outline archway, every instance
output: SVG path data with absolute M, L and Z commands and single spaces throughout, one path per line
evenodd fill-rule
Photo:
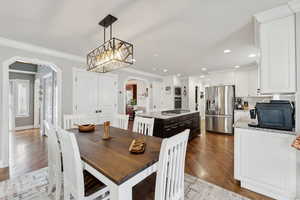
M 150 110 L 150 93 L 151 95 L 150 88 L 150 84 L 148 80 L 136 77 L 129 77 L 124 81 L 123 86 L 123 100 L 124 104 L 123 105 L 124 109 L 124 113 L 128 113 L 128 104 L 132 104 L 129 106 L 134 106 L 135 108 L 133 109 L 138 109 L 144 112 L 149 112 Z M 131 85 L 136 85 L 136 89 L 132 88 L 136 93 L 134 98 L 130 99 L 128 99 L 128 95 L 129 91 L 128 92 L 129 87 L 128 86 Z
M 9 150 L 10 146 L 9 135 L 9 106 L 9 66 L 14 63 L 17 62 L 30 63 L 38 65 L 42 65 L 50 67 L 56 74 L 56 81 L 57 79 L 55 94 L 56 98 L 55 99 L 55 109 L 53 119 L 55 125 L 60 126 L 61 122 L 62 113 L 62 73 L 61 69 L 54 64 L 50 62 L 44 61 L 42 60 L 16 56 L 11 58 L 7 60 L 2 63 L 2 91 L 1 120 L 1 128 L 0 126 L 2 143 L 0 149 L 2 161 L 4 163 L 0 163 L 0 167 L 9 167 Z

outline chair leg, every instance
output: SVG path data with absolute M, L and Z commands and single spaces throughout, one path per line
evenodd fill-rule
M 53 191 L 54 188 L 53 177 L 49 178 L 48 192 L 48 195 L 50 195 Z

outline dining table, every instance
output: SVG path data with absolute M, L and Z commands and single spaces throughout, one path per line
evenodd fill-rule
M 83 162 L 85 169 L 102 182 L 109 187 L 111 200 L 132 200 L 132 191 L 133 187 L 157 171 L 157 167 L 159 158 L 159 155 L 162 139 L 157 137 L 147 136 L 127 130 L 111 127 L 110 128 L 110 139 L 101 139 L 104 132 L 104 125 L 97 125 L 94 131 L 90 132 L 81 132 L 77 129 L 69 129 L 68 131 L 72 132 L 75 134 L 78 144 L 81 158 Z M 132 141 L 138 138 L 143 138 L 146 144 L 145 152 L 140 154 L 134 154 L 128 151 Z

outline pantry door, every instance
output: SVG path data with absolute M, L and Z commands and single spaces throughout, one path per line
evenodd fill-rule
M 106 121 L 110 121 L 112 122 L 114 118 L 117 113 L 118 90 L 117 86 L 118 82 L 117 77 L 112 75 L 100 75 L 98 81 L 98 92 L 99 90 L 98 97 L 99 102 L 98 107 L 98 109 L 101 114 L 100 117 L 100 121 L 102 122 Z
M 75 114 L 94 114 L 97 112 L 98 104 L 98 75 L 95 73 L 83 71 L 77 71 L 75 72 L 74 83 L 74 106 L 73 110 Z

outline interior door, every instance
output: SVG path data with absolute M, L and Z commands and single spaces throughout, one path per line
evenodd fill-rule
M 77 114 L 92 114 L 96 113 L 98 106 L 98 75 L 92 72 L 78 71 L 75 76 L 75 89 L 74 93 L 75 97 L 74 112 Z
M 99 118 L 100 116 L 100 122 L 102 123 L 105 121 L 113 121 L 114 117 L 117 112 L 117 99 L 118 95 L 117 84 L 117 80 L 115 77 L 102 75 L 104 76 L 99 76 L 98 83 L 98 105 L 97 109 L 100 113 Z

